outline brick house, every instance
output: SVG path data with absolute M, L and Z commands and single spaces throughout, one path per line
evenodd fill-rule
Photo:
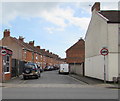
M 14 60 L 15 59 L 21 60 L 27 62 L 32 62 L 37 63 L 38 62 L 42 62 L 41 59 L 41 55 L 40 46 L 36 46 L 35 48 L 34 43 L 34 41 L 30 41 L 29 43 L 24 42 L 24 38 L 20 37 L 19 38 L 19 39 L 11 37 L 10 35 L 10 31 L 9 30 L 5 30 L 4 32 L 4 36 L 2 40 L 2 44 L 8 47 L 14 51 L 13 56 Z
M 30 41 L 29 43 L 24 42 L 24 38 L 20 36 L 18 39 L 14 37 L 11 37 L 10 34 L 10 30 L 7 30 L 7 28 L 4 32 L 4 34 L 2 40 L 2 44 L 13 50 L 13 59 L 15 59 L 14 63 L 15 61 L 16 63 L 16 59 L 18 63 L 16 64 L 19 64 L 19 61 L 28 62 L 32 62 L 36 63 L 40 65 L 44 68 L 46 65 L 47 64 L 53 65 L 55 61 L 53 60 L 62 61 L 58 59 L 57 60 L 58 56 L 50 52 L 45 50 L 46 49 L 41 49 L 40 46 L 34 46 L 34 41 Z
M 8 48 L 1 46 L 0 47 L 0 82 L 4 82 L 4 81 L 12 79 L 11 78 L 11 72 L 12 58 L 12 50 L 8 49 Z M 5 53 L 5 55 L 2 55 L 3 50 L 2 52 L 3 49 Z
M 80 75 L 84 75 L 84 66 L 85 52 L 85 41 L 83 39 L 79 39 L 81 40 L 77 40 L 79 41 L 77 42 L 72 46 L 68 49 L 66 51 L 66 62 L 69 64 L 70 68 L 70 73 L 74 73 Z
M 25 51 L 24 53 L 25 48 L 26 50 L 30 50 L 26 52 L 28 52 L 27 55 L 29 52 L 29 56 L 31 56 L 32 52 L 31 54 L 32 50 L 26 45 L 27 44 L 22 41 L 25 41 L 21 38 L 17 39 L 18 38 L 12 37 L 10 35 L 10 30 L 8 30 L 6 29 L 3 34 L 2 43 L 3 46 L 5 46 L 13 51 L 12 62 L 12 77 L 21 75 L 24 67 L 24 63 L 29 61 L 24 61 L 25 56 L 24 58 Z
M 47 66 L 51 66 L 49 65 L 54 66 L 55 66 L 59 64 L 63 63 L 63 60 L 59 59 L 59 56 L 51 52 L 48 51 L 50 50 L 41 49 L 41 53 L 43 56 L 42 63 L 43 61 L 43 67 Z

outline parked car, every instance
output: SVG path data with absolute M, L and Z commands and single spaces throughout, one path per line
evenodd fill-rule
M 43 68 L 41 66 L 37 65 L 40 70 L 40 72 L 43 72 Z
M 69 74 L 69 65 L 67 64 L 60 64 L 59 73 L 60 74 Z
M 49 67 L 51 68 L 49 69 L 54 70 L 54 67 L 52 66 Z
M 37 65 L 38 64 L 32 63 L 27 63 L 26 62 L 25 67 L 23 70 L 23 78 L 24 80 L 30 77 L 36 77 L 38 79 L 40 76 L 41 75 L 40 70 Z
M 43 72 L 44 71 L 42 67 L 38 67 L 40 68 L 40 72 Z
M 58 70 L 60 68 L 56 66 L 52 66 L 54 67 L 54 70 Z
M 52 70 L 50 66 L 46 66 L 44 69 L 44 71 L 51 71 Z

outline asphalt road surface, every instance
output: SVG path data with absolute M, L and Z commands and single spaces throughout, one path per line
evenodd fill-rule
M 73 78 L 68 75 L 62 75 L 58 74 L 58 71 L 48 71 L 42 73 L 41 78 L 37 79 L 32 79 L 32 78 L 27 80 L 23 80 L 21 77 L 10 81 L 7 84 L 6 82 L 4 86 L 2 89 L 2 98 L 5 99 L 117 99 L 118 97 L 118 90 L 116 89 L 110 89 L 103 87 L 99 85 L 88 85 L 83 82 Z

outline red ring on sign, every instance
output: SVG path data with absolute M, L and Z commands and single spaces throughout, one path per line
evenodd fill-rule
M 103 48 L 104 49 L 101 49 L 100 53 L 102 53 L 100 54 L 104 56 L 108 55 L 109 52 L 107 48 Z M 106 52 L 106 54 L 103 54 L 103 50 L 107 51 Z
M 7 55 L 7 50 L 6 49 L 2 49 L 0 52 L 1 55 L 3 56 Z M 3 54 L 2 52 L 3 50 L 6 51 L 6 54 Z

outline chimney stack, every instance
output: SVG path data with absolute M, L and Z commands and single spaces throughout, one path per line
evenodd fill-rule
M 23 42 L 24 42 L 24 38 L 21 36 L 19 36 L 19 40 Z
M 10 35 L 10 30 L 9 29 L 5 29 L 4 32 L 4 37 L 9 37 Z
M 41 49 L 41 50 L 45 52 L 45 49 Z
M 29 41 L 29 45 L 34 46 L 34 41 Z
M 80 39 L 78 41 L 84 40 L 83 39 L 81 36 Z
M 95 3 L 92 7 L 91 11 L 95 11 L 93 10 L 97 11 L 100 11 L 100 2 L 95 2 Z
M 49 53 L 49 50 L 45 51 Z
M 36 46 L 37 49 L 40 49 L 40 46 Z

